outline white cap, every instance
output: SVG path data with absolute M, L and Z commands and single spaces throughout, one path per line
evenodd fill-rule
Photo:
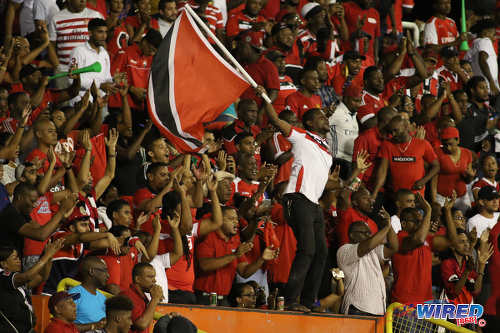
M 301 11 L 301 15 L 305 20 L 305 18 L 310 11 L 314 8 L 318 6 L 319 6 L 319 4 L 315 2 L 309 2 L 302 7 Z

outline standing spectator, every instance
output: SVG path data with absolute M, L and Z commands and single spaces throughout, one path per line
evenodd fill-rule
M 472 47 L 467 53 L 465 58 L 471 61 L 472 68 L 474 75 L 479 75 L 486 79 L 489 86 L 491 95 L 495 96 L 500 94 L 500 88 L 498 78 L 498 56 L 494 44 L 496 42 L 495 35 L 495 24 L 493 20 L 480 20 L 471 30 L 477 35 Z
M 436 0 L 433 4 L 434 15 L 426 22 L 424 32 L 424 45 L 428 46 L 439 51 L 442 47 L 454 46 L 458 47 L 462 41 L 466 40 L 466 34 L 462 33 L 459 35 L 455 21 L 446 16 L 450 14 L 451 8 L 451 0 Z
M 159 26 L 159 31 L 164 38 L 167 33 L 177 17 L 177 10 L 176 1 L 172 0 L 160 0 L 158 4 L 158 9 L 159 13 L 157 18 Z
M 149 326 L 151 325 L 156 307 L 161 302 L 163 295 L 162 288 L 156 284 L 154 268 L 150 264 L 144 263 L 139 263 L 134 266 L 132 274 L 132 283 L 129 288 L 120 294 L 129 298 L 133 302 L 132 319 L 133 324 L 130 333 L 146 333 Z M 149 293 L 151 297 L 150 301 L 146 296 L 145 293 Z
M 51 42 L 55 45 L 59 62 L 58 71 L 63 72 L 67 71 L 70 65 L 70 57 L 72 50 L 76 47 L 84 44 L 88 39 L 88 23 L 91 19 L 96 18 L 104 19 L 99 12 L 86 8 L 86 0 L 68 0 L 65 8 L 53 16 L 49 23 L 48 29 Z M 60 85 L 64 88 L 68 83 Z M 73 31 L 69 35 L 67 31 Z
M 31 220 L 29 216 L 33 208 L 39 197 L 37 190 L 34 186 L 27 183 L 22 183 L 16 186 L 12 203 L 5 207 L 0 214 L 0 220 L 3 221 L 3 231 L 0 235 L 0 244 L 12 246 L 22 258 L 24 238 L 25 237 L 39 241 L 44 241 L 49 238 L 52 233 L 58 228 L 65 214 L 71 211 L 75 204 L 75 200 L 74 196 L 70 196 L 63 200 L 57 213 L 53 215 L 50 221 L 43 226 Z
M 380 163 L 377 172 L 377 177 L 375 187 L 372 195 L 374 199 L 387 179 L 388 172 L 390 169 L 391 187 L 394 192 L 402 188 L 410 189 L 416 192 L 424 193 L 426 183 L 430 181 L 439 171 L 439 163 L 436 155 L 428 142 L 410 135 L 407 122 L 403 120 L 400 116 L 395 116 L 388 125 L 389 133 L 392 134 L 392 140 L 384 142 L 380 149 Z M 424 162 L 431 164 L 429 169 L 426 173 Z
M 80 297 L 80 294 L 70 294 L 65 291 L 61 291 L 51 296 L 48 304 L 49 310 L 53 317 L 48 325 L 45 329 L 44 333 L 78 333 L 79 331 L 77 326 L 73 323 L 76 319 L 76 305 L 74 301 Z
M 130 37 L 129 43 L 136 43 L 140 41 L 150 29 L 159 30 L 159 25 L 157 20 L 151 16 L 151 2 L 148 0 L 133 0 L 134 3 L 137 10 L 137 15 L 128 16 L 125 20 L 125 24 L 127 32 Z
M 398 239 L 391 226 L 390 220 L 390 216 L 384 209 L 380 213 L 384 226 L 376 234 L 372 234 L 371 229 L 362 221 L 356 221 L 349 226 L 349 244 L 345 244 L 338 249 L 337 258 L 339 268 L 343 270 L 345 274 L 345 292 L 342 307 L 343 314 L 358 315 L 384 315 L 386 303 L 386 289 L 384 279 L 380 262 L 386 261 L 394 254 L 398 251 Z M 387 238 L 387 244 L 384 244 Z
M 284 192 L 284 208 L 287 221 L 293 230 L 297 241 L 297 251 L 284 292 L 286 307 L 291 310 L 296 310 L 308 312 L 316 300 L 321 281 L 318 277 L 322 276 L 327 254 L 327 249 L 325 237 L 325 225 L 321 208 L 317 202 L 322 194 L 329 179 L 329 171 L 332 164 L 332 158 L 328 151 L 326 136 L 329 130 L 328 120 L 320 109 L 310 109 L 305 112 L 302 119 L 304 130 L 294 127 L 278 117 L 272 105 L 266 103 L 266 111 L 271 123 L 278 128 L 288 139 L 292 145 L 292 151 L 294 158 L 290 180 Z M 301 305 L 296 299 L 301 296 Z M 264 91 L 260 87 L 260 94 Z
M 200 272 L 196 278 L 194 288 L 196 291 L 198 304 L 209 305 L 210 303 L 209 296 L 211 292 L 216 292 L 218 296 L 218 304 L 224 306 L 229 306 L 229 302 L 227 298 L 230 292 L 232 283 L 237 272 L 242 278 L 247 278 L 253 274 L 266 262 L 275 258 L 277 251 L 270 248 L 266 248 L 260 257 L 254 263 L 249 263 L 244 255 L 253 248 L 253 243 L 249 242 L 241 242 L 238 230 L 238 215 L 236 209 L 227 206 L 222 209 L 223 223 L 219 229 L 208 234 L 202 242 L 197 245 L 197 255 Z
M 88 256 L 81 261 L 79 271 L 82 281 L 81 285 L 71 288 L 67 293 L 74 294 L 80 294 L 80 298 L 75 302 L 77 306 L 77 317 L 75 322 L 78 326 L 80 331 L 93 331 L 97 329 L 102 329 L 105 323 L 105 303 L 106 297 L 97 289 L 105 287 L 109 276 L 106 264 L 102 259 L 94 256 Z
M 470 242 L 468 237 L 463 229 L 457 232 L 457 243 L 451 248 L 453 254 L 450 258 L 446 259 L 441 262 L 441 275 L 444 286 L 444 292 L 448 301 L 454 304 L 472 304 L 474 301 L 473 297 L 478 296 L 481 291 L 484 277 L 486 264 L 493 253 L 493 248 L 490 243 L 485 252 L 478 250 L 477 266 L 470 254 Z
M 363 85 L 363 63 L 367 58 L 356 51 L 349 50 L 345 52 L 342 56 L 342 62 L 335 65 L 329 69 L 329 75 L 331 83 L 335 90 L 336 94 L 340 96 L 344 96 L 344 92 L 346 88 L 352 84 Z
M 500 216 L 500 212 L 498 212 L 500 195 L 495 187 L 489 186 L 485 186 L 480 189 L 478 193 L 478 199 L 477 204 L 479 208 L 479 213 L 470 218 L 467 222 L 467 229 L 470 233 L 475 228 L 477 233 L 478 237 L 487 229 L 492 229 L 497 223 L 497 221 Z
M 81 84 L 80 93 L 81 97 L 90 89 L 93 83 L 104 92 L 109 93 L 113 93 L 117 92 L 110 70 L 111 68 L 109 55 L 105 48 L 107 37 L 107 24 L 103 19 L 97 18 L 89 21 L 88 26 L 89 40 L 85 44 L 75 47 L 72 51 L 70 56 L 71 62 L 76 63 L 80 68 L 88 66 L 97 61 L 101 64 L 101 72 L 94 72 L 84 73 L 80 75 Z
M 126 333 L 130 331 L 132 324 L 132 312 L 134 308 L 133 302 L 126 296 L 119 295 L 107 299 L 105 303 L 106 307 L 106 324 L 104 328 L 106 333 Z
M 454 127 L 448 127 L 441 131 L 440 135 L 442 146 L 435 149 L 439 161 L 440 167 L 439 174 L 432 180 L 431 189 L 434 193 L 433 195 L 440 206 L 443 206 L 446 197 L 451 197 L 454 191 L 457 196 L 456 207 L 465 212 L 471 205 L 466 186 L 475 176 L 475 172 L 472 168 L 472 154 L 468 149 L 459 147 L 459 131 Z
M 262 48 L 263 45 L 264 37 L 266 33 L 265 26 L 266 28 L 266 19 L 258 13 L 262 10 L 262 0 L 247 0 L 244 10 L 235 13 L 228 18 L 226 29 L 228 38 L 233 39 L 242 32 L 249 31 L 248 36 L 252 39 L 252 44 Z
M 396 0 L 392 2 L 392 6 L 391 10 L 386 18 L 386 29 L 387 33 L 391 33 L 394 35 L 402 35 L 403 31 L 402 21 L 403 17 L 411 13 L 414 6 L 414 0 Z
M 60 11 L 59 7 L 56 0 L 33 0 L 33 16 L 35 27 L 39 27 L 40 25 L 44 25 L 48 26 L 49 23 L 54 15 Z
M 490 186 L 494 187 L 498 191 L 500 191 L 500 184 L 496 180 L 498 169 L 498 165 L 495 156 L 491 155 L 486 155 L 488 156 L 484 156 L 480 162 L 480 171 L 483 177 L 475 182 L 472 186 L 472 190 L 474 201 L 478 202 L 478 193 L 481 188 L 486 186 Z
M 260 132 L 259 128 L 256 124 L 258 117 L 258 106 L 254 99 L 242 99 L 238 104 L 236 112 L 238 117 L 229 125 L 222 130 L 222 136 L 224 140 L 224 146 L 226 153 L 232 155 L 236 154 L 237 150 L 235 139 L 237 135 L 244 132 L 252 134 L 255 139 Z
M 496 123 L 489 120 L 493 117 L 494 110 L 486 103 L 489 101 L 489 91 L 487 81 L 481 76 L 473 76 L 467 83 L 467 92 L 470 104 L 461 121 L 456 125 L 460 133 L 460 138 L 461 146 L 475 152 L 480 152 L 483 140 L 487 139 L 489 134 L 488 130 L 494 127 Z
M 415 208 L 415 194 L 411 190 L 405 189 L 399 189 L 395 194 L 395 199 L 396 213 L 391 218 L 391 223 L 393 230 L 397 235 L 402 229 L 400 218 L 402 211 L 407 208 Z
M 287 108 L 294 112 L 299 120 L 302 120 L 303 116 L 308 110 L 315 109 L 319 109 L 322 107 L 321 98 L 317 93 L 320 86 L 318 72 L 312 68 L 301 70 L 300 81 L 301 85 L 300 89 L 287 97 L 285 103 Z
M 284 54 L 277 50 L 267 52 L 266 57 L 274 63 L 278 70 L 279 77 L 280 87 L 277 97 L 274 102 L 273 105 L 278 113 L 284 110 L 286 106 L 285 101 L 288 96 L 298 90 L 294 83 L 291 77 L 286 74 L 286 59 Z
M 370 123 L 372 123 L 377 112 L 387 104 L 383 94 L 385 86 L 384 85 L 384 77 L 382 71 L 378 67 L 372 66 L 366 69 L 363 74 L 364 88 L 362 96 L 362 103 L 358 110 L 357 117 L 360 123 L 363 124 L 367 128 L 374 127 L 365 122 L 371 119 Z
M 343 3 L 345 14 L 345 20 L 348 27 L 350 39 L 351 39 L 351 49 L 358 51 L 362 55 L 367 56 L 372 65 L 378 64 L 379 42 L 381 23 L 379 12 L 373 6 L 373 0 L 356 0 Z
M 356 117 L 357 111 L 362 102 L 362 88 L 354 84 L 345 89 L 343 100 L 336 108 L 333 113 L 329 118 L 330 131 L 328 137 L 330 153 L 334 156 L 334 164 L 340 164 L 341 170 L 344 174 L 350 174 L 351 166 L 351 162 L 353 158 L 354 143 L 359 133 L 358 123 Z

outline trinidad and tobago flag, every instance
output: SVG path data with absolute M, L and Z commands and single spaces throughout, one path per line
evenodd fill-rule
M 245 80 L 210 44 L 187 11 L 183 10 L 165 37 L 153 61 L 149 80 L 148 95 L 148 107 L 151 118 L 162 134 L 179 150 L 185 152 L 191 152 L 200 150 L 204 131 L 204 124 L 213 121 L 239 97 L 250 86 Z

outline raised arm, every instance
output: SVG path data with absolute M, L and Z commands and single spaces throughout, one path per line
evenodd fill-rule
M 280 129 L 280 130 L 284 135 L 288 137 L 290 134 L 292 127 L 289 123 L 285 121 L 280 119 L 273 106 L 270 104 L 264 101 L 265 104 L 264 107 L 271 123 L 275 126 Z M 265 93 L 265 89 L 263 87 L 259 86 L 256 89 L 257 94 L 261 96 Z
M 387 234 L 392 229 L 390 221 L 390 215 L 382 208 L 379 214 L 382 218 L 381 220 L 384 225 L 376 234 L 369 238 L 359 243 L 357 249 L 357 253 L 358 257 L 363 257 L 374 249 L 381 244 L 385 242 Z M 384 252 L 385 254 L 385 249 Z
M 109 185 L 112 181 L 115 175 L 116 163 L 116 146 L 118 138 L 118 132 L 116 128 L 112 128 L 109 132 L 109 139 L 107 138 L 105 139 L 106 145 L 108 149 L 107 155 L 108 159 L 107 160 L 107 164 L 104 176 L 99 180 L 95 187 L 96 199 L 99 199 Z
M 210 219 L 204 219 L 199 225 L 198 236 L 202 238 L 211 232 L 217 230 L 222 226 L 223 222 L 222 212 L 218 196 L 216 192 L 217 186 L 218 185 L 217 180 L 213 173 L 208 181 L 207 185 L 212 206 L 212 215 Z
M 416 194 L 419 204 L 424 210 L 424 215 L 423 219 L 418 228 L 414 234 L 407 237 L 402 243 L 401 252 L 406 253 L 424 244 L 426 238 L 428 234 L 430 226 L 431 214 L 431 207 L 429 203 L 418 193 Z

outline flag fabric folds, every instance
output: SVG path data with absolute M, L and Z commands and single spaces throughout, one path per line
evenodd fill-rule
M 153 121 L 163 135 L 179 150 L 185 152 L 199 151 L 204 132 L 203 124 L 213 121 L 239 97 L 250 85 L 210 44 L 187 11 L 183 10 L 167 34 L 154 58 L 149 79 L 148 94 L 148 110 Z

